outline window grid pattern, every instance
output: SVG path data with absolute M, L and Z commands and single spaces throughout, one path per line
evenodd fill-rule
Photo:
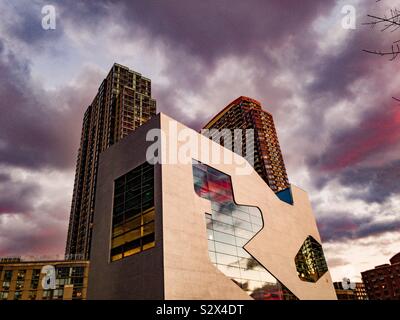
M 33 289 L 37 289 L 39 284 L 39 280 L 41 271 L 40 269 L 34 269 L 33 268 L 32 273 L 30 288 Z
M 234 201 L 231 180 L 229 176 L 197 161 L 193 161 L 193 167 L 194 185 L 195 191 L 198 195 L 211 201 L 212 213 L 206 213 L 209 257 L 212 263 L 222 272 L 254 299 L 259 300 L 282 300 L 297 299 L 289 290 L 274 277 L 242 247 L 263 228 L 262 212 L 256 207 L 237 205 Z
M 84 288 L 84 272 L 85 268 L 82 266 L 67 267 L 61 266 L 56 268 L 56 289 L 48 289 L 43 291 L 42 300 L 59 300 L 63 299 L 64 293 L 64 289 L 65 285 L 73 285 L 73 292 L 78 291 L 82 292 Z M 82 294 L 78 296 L 73 295 L 73 299 L 82 299 Z
M 146 162 L 126 174 L 115 180 L 112 228 L 111 251 L 111 261 L 116 261 L 151 248 L 155 247 L 155 229 L 154 220 L 155 216 L 154 201 L 154 166 Z
M 6 291 L 9 290 L 11 283 L 13 272 L 12 270 L 8 270 L 4 271 L 4 273 L 2 286 L 2 290 Z
M 295 258 L 295 263 L 299 278 L 304 281 L 311 282 L 317 282 L 328 270 L 327 264 L 324 255 L 321 244 L 315 239 L 311 236 L 308 236 L 301 247 Z

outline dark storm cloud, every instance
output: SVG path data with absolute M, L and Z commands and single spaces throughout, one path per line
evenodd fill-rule
M 390 150 L 396 146 L 400 140 L 400 108 L 398 104 L 387 99 L 390 104 L 383 105 L 379 108 L 373 110 L 364 114 L 363 118 L 358 125 L 345 130 L 334 133 L 329 146 L 320 156 L 310 160 L 311 164 L 324 171 L 336 171 L 356 165 L 377 154 L 382 154 L 386 151 Z
M 365 238 L 371 236 L 378 236 L 390 232 L 396 232 L 400 230 L 400 219 L 392 219 L 388 221 L 377 221 L 370 217 L 357 217 L 348 212 L 334 212 L 323 218 L 318 219 L 318 226 L 323 242 L 342 242 L 348 240 L 355 240 Z
M 2 173 L 0 173 L 0 183 L 6 182 L 10 181 L 10 176 L 6 174 Z
M 61 253 L 65 247 L 66 228 L 65 223 L 56 223 L 36 220 L 33 216 L 28 224 L 23 223 L 19 220 L 14 220 L 12 224 L 8 225 L 0 223 L 0 238 L 1 242 L 0 251 L 0 256 L 4 257 L 9 256 L 30 255 L 28 256 L 41 255 L 52 255 Z
M 88 1 L 76 7 L 75 2 L 69 1 L 61 3 L 66 14 L 71 13 L 70 17 L 79 23 L 87 23 L 103 19 L 107 9 L 109 14 L 117 12 L 116 7 L 122 6 L 125 19 L 124 24 L 126 28 L 133 30 L 140 28 L 147 30 L 150 37 L 163 39 L 179 49 L 183 47 L 190 54 L 201 58 L 205 64 L 213 61 L 214 59 L 231 54 L 240 55 L 256 51 L 268 44 L 280 45 L 291 36 L 302 37 L 301 33 L 317 15 L 323 13 L 332 6 L 333 1 L 302 1 L 302 5 L 294 7 L 294 2 L 289 0 L 271 1 L 258 0 L 246 1 L 215 0 L 192 1 L 180 0 L 158 1 L 151 0 L 149 1 L 108 1 L 104 2 L 94 1 Z
M 29 213 L 32 208 L 32 205 L 35 203 L 36 197 L 40 192 L 40 187 L 36 184 L 32 182 L 26 182 L 14 181 L 9 175 L 4 173 L 0 173 L 0 214 Z
M 74 165 L 79 140 L 82 112 L 90 101 L 89 95 L 95 95 L 95 91 L 89 91 L 93 84 L 86 82 L 92 80 L 82 77 L 82 87 L 76 88 L 66 86 L 59 90 L 50 93 L 34 85 L 30 74 L 29 61 L 23 60 L 11 52 L 3 53 L 0 57 L 0 107 L 0 163 L 13 166 L 36 169 L 48 167 L 53 168 L 69 168 Z M 94 75 L 96 80 L 98 75 Z
M 369 34 L 368 30 L 361 30 L 354 32 L 351 38 L 345 42 L 345 47 L 341 49 L 341 52 L 334 52 L 339 49 L 334 49 L 326 56 L 320 57 L 316 59 L 317 63 L 314 67 L 314 72 L 315 80 L 308 87 L 308 92 L 312 97 L 328 95 L 332 99 L 340 100 L 349 97 L 353 97 L 354 93 L 350 92 L 350 87 L 357 80 L 367 75 L 375 68 L 378 61 L 371 55 L 361 52 L 365 46 L 377 40 Z
M 376 202 L 381 203 L 394 194 L 400 194 L 400 160 L 394 160 L 390 162 L 385 162 L 379 165 L 361 165 L 370 159 L 379 155 L 384 158 L 385 153 L 393 150 L 398 147 L 400 139 L 400 107 L 395 103 L 391 102 L 388 106 L 382 108 L 365 114 L 364 118 L 359 125 L 343 131 L 338 132 L 332 136 L 332 140 L 327 149 L 319 155 L 309 159 L 309 166 L 318 172 L 316 176 L 315 183 L 319 188 L 323 187 L 331 178 L 338 178 L 341 184 L 347 186 L 352 186 L 357 192 L 357 189 L 367 189 L 367 193 L 361 193 L 355 192 L 354 197 L 360 198 L 368 202 Z
M 327 13 L 335 5 L 334 1 L 302 1 L 302 5 L 297 5 L 290 1 L 264 1 L 260 0 L 246 1 L 211 0 L 201 1 L 169 0 L 171 1 L 86 1 L 75 8 L 75 2 L 69 1 L 60 3 L 63 8 L 63 15 L 81 27 L 96 30 L 96 26 L 112 15 L 123 27 L 122 41 L 135 42 L 136 38 L 144 37 L 155 44 L 163 43 L 167 58 L 167 64 L 162 73 L 170 79 L 170 84 L 164 89 L 154 87 L 154 93 L 159 102 L 159 110 L 168 114 L 197 129 L 222 106 L 211 103 L 204 108 L 211 110 L 207 116 L 203 113 L 190 118 L 183 111 L 178 109 L 179 101 L 174 89 L 178 88 L 184 92 L 186 97 L 206 90 L 205 86 L 221 60 L 230 57 L 247 57 L 257 65 L 257 72 L 253 75 L 259 79 L 242 79 L 240 73 L 230 80 L 233 82 L 254 81 L 254 85 L 262 92 L 271 92 L 270 83 L 274 75 L 279 75 L 278 65 L 272 56 L 284 45 L 289 45 L 285 50 L 293 51 L 298 58 L 297 65 L 306 64 L 312 60 L 316 47 L 315 35 L 309 28 L 317 16 Z M 233 101 L 239 93 L 232 92 L 228 99 Z
M 29 82 L 30 74 L 27 64 L 19 61 L 12 54 L 7 57 L 0 57 L 0 81 L 2 85 L 0 88 L 0 111 L 1 115 L 0 122 L 0 136 L 3 144 L 0 155 L 0 163 L 2 163 L 24 167 L 29 167 L 36 168 L 49 165 L 62 166 L 66 166 L 68 161 L 62 151 L 62 143 L 55 134 L 59 128 L 56 127 L 61 119 L 57 119 L 57 115 L 56 108 L 52 109 L 48 108 L 45 97 L 37 96 L 35 90 Z
M 16 1 L 10 2 L 9 6 L 10 10 L 10 16 L 6 17 L 5 22 L 5 30 L 14 40 L 18 40 L 30 45 L 31 48 L 35 50 L 40 50 L 51 45 L 55 41 L 59 39 L 62 35 L 64 30 L 63 31 L 62 19 L 60 19 L 60 14 L 57 10 L 58 1 L 35 0 L 37 1 L 22 0 Z M 48 30 L 43 29 L 42 24 L 42 19 L 47 15 L 42 13 L 42 8 L 46 5 L 53 5 L 56 9 L 56 29 Z
M 368 192 L 366 193 L 357 194 L 357 197 L 369 203 L 375 202 L 382 203 L 388 198 L 396 194 L 400 196 L 400 160 L 397 160 L 376 168 L 365 168 L 351 169 L 347 170 L 340 175 L 340 180 L 343 185 L 352 186 L 354 189 L 368 187 Z

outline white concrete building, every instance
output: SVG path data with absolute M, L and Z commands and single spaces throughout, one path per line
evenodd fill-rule
M 88 299 L 312 299 L 337 299 L 322 250 L 320 237 L 307 193 L 296 186 L 291 186 L 293 205 L 280 200 L 277 196 L 251 167 L 243 171 L 246 161 L 225 148 L 163 114 L 159 115 L 101 154 L 99 165 L 88 290 Z M 205 146 L 238 161 L 229 163 L 207 159 Z M 157 146 L 146 138 L 151 138 L 158 132 L 150 129 L 161 129 Z M 162 158 L 164 163 L 148 164 L 145 153 L 153 159 Z M 202 151 L 196 151 L 193 145 Z

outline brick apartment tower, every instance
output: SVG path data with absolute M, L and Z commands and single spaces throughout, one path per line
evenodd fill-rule
M 274 123 L 272 115 L 261 108 L 261 103 L 253 99 L 242 96 L 232 102 L 220 112 L 204 126 L 204 129 L 254 129 L 254 168 L 257 172 L 275 193 L 288 189 L 290 186 Z M 242 154 L 245 154 L 245 142 L 243 146 Z
M 390 264 L 385 264 L 377 266 L 373 269 L 368 270 L 361 273 L 362 277 L 369 300 L 400 300 L 400 252 L 393 256 L 390 260 Z
M 140 74 L 122 65 L 114 64 L 106 78 L 101 84 L 93 101 L 84 114 L 80 145 L 77 162 L 66 248 L 66 257 L 70 259 L 89 259 L 92 234 L 92 229 L 95 199 L 96 182 L 99 156 L 100 152 L 106 149 L 126 136 L 147 121 L 156 114 L 156 101 L 151 98 L 151 81 Z

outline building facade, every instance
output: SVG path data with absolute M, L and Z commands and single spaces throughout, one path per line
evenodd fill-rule
M 390 264 L 386 264 L 377 266 L 373 269 L 365 271 L 361 273 L 362 277 L 368 296 L 370 300 L 400 300 L 400 252 L 390 259 Z
M 82 259 L 88 259 L 90 255 L 90 246 L 92 231 L 99 154 L 103 151 L 129 134 L 156 114 L 156 102 L 151 97 L 151 81 L 138 73 L 118 64 L 114 64 L 109 73 L 100 86 L 97 94 L 93 101 L 84 114 L 80 145 L 77 158 L 75 179 L 66 247 L 66 256 L 71 258 L 78 256 Z
M 280 200 L 244 158 L 236 156 L 237 163 L 214 163 L 205 156 L 204 147 L 234 157 L 234 153 L 163 114 L 159 114 L 126 138 L 106 150 L 100 155 L 88 292 L 88 299 L 249 299 L 272 300 L 295 299 L 337 299 L 323 253 L 319 234 L 307 193 L 292 185 L 293 205 Z M 246 174 L 240 173 L 240 168 L 246 164 L 250 167 Z M 155 139 L 154 132 L 161 132 Z
M 14 259 L 0 259 L 0 304 L 2 300 L 82 300 L 86 299 L 87 291 L 89 262 L 76 260 L 74 261 L 22 261 L 18 258 Z M 54 267 L 55 273 L 55 288 L 51 289 L 43 286 L 44 277 L 47 275 L 42 272 L 44 266 L 49 266 Z
M 276 130 L 272 114 L 262 109 L 261 103 L 253 99 L 242 96 L 232 102 L 220 112 L 204 126 L 204 129 L 254 129 L 254 169 L 270 187 L 276 193 L 287 190 L 290 186 Z M 246 144 L 242 143 L 242 151 L 243 156 L 246 152 Z
M 350 285 L 346 285 L 344 289 L 343 284 L 343 282 L 334 282 L 334 286 L 338 300 L 368 300 L 368 296 L 365 289 L 364 283 L 362 282 L 351 283 Z

